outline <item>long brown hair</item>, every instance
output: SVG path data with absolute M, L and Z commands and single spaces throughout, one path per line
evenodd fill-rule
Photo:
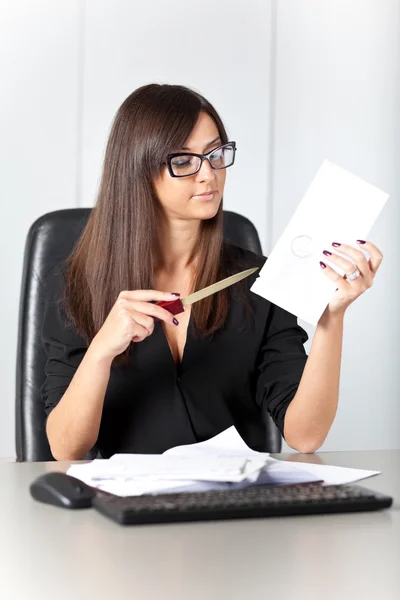
M 161 163 L 171 149 L 183 146 L 194 127 L 201 112 L 207 113 L 216 123 L 222 143 L 228 142 L 226 130 L 214 107 L 200 94 L 183 86 L 150 84 L 139 88 L 126 98 L 115 116 L 106 148 L 102 176 L 96 203 L 85 229 L 66 264 L 65 298 L 67 313 L 74 326 L 88 344 L 100 329 L 117 298 L 121 290 L 151 289 L 154 269 L 158 261 L 157 226 L 160 204 L 154 190 L 153 181 L 160 173 Z M 202 221 L 195 252 L 200 267 L 192 283 L 192 291 L 203 288 L 226 276 L 226 263 L 224 258 L 222 201 L 215 218 Z M 193 305 L 192 316 L 197 332 L 202 335 L 211 335 L 225 324 L 229 306 L 229 292 L 225 290 Z M 129 348 L 114 360 L 114 364 L 126 364 Z

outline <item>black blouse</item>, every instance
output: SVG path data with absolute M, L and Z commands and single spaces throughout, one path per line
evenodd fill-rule
M 153 334 L 141 342 L 133 345 L 128 364 L 124 366 L 112 366 L 104 403 L 102 418 L 96 447 L 105 459 L 116 453 L 161 453 L 173 446 L 203 441 L 234 425 L 248 446 L 256 450 L 265 450 L 265 428 L 262 411 L 266 408 L 283 435 L 285 413 L 290 402 L 296 393 L 307 358 L 303 345 L 308 339 L 307 333 L 297 323 L 296 317 L 249 290 L 259 274 L 257 272 L 242 282 L 253 308 L 253 317 L 244 331 L 238 326 L 243 314 L 243 301 L 234 292 L 235 285 L 230 288 L 231 301 L 226 324 L 209 340 L 196 335 L 194 324 L 189 320 L 186 344 L 181 364 L 176 366 L 160 322 L 156 324 Z M 88 347 L 79 335 L 67 324 L 60 300 L 63 282 L 60 269 L 56 269 L 49 279 L 46 297 L 46 307 L 42 333 L 42 340 L 47 356 L 45 371 L 46 378 L 41 390 L 47 416 L 64 394 Z M 235 257 L 235 272 L 264 264 L 266 258 L 230 245 Z

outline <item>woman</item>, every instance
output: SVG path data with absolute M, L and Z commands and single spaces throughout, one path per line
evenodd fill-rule
M 358 241 L 371 257 L 368 262 L 363 252 L 347 245 L 339 247 L 348 260 L 326 250 L 330 259 L 350 275 L 350 279 L 342 278 L 321 260 L 320 267 L 339 288 L 319 321 L 308 359 L 302 346 L 308 337 L 292 315 L 250 291 L 257 274 L 195 304 L 176 317 L 156 303 L 176 299 L 250 267 L 262 267 L 266 259 L 222 241 L 222 200 L 227 167 L 234 163 L 235 143 L 229 140 L 222 122 L 212 105 L 199 94 L 180 86 L 153 84 L 139 88 L 124 101 L 115 118 L 107 146 L 98 200 L 85 230 L 64 268 L 52 274 L 43 329 L 43 343 L 47 353 L 46 380 L 41 390 L 48 416 L 46 429 L 52 453 L 56 459 L 80 459 L 95 446 L 105 458 L 117 452 L 160 453 L 173 446 L 207 440 L 233 424 L 250 447 L 263 451 L 265 442 L 263 411 L 268 410 L 290 447 L 303 452 L 315 452 L 323 442 L 334 419 L 337 406 L 344 310 L 370 286 L 383 257 L 372 243 Z M 360 273 L 353 280 L 355 261 Z

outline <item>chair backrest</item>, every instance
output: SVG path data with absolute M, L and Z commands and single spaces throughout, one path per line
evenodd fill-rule
M 16 370 L 16 452 L 18 461 L 40 461 L 53 460 L 45 432 L 45 414 L 40 392 L 45 376 L 46 355 L 41 342 L 41 333 L 45 304 L 45 294 L 44 285 L 53 268 L 68 257 L 87 222 L 91 212 L 91 208 L 77 208 L 56 211 L 45 214 L 34 222 L 29 230 L 25 246 L 19 313 L 18 344 Z M 224 211 L 224 236 L 238 245 L 255 252 L 261 253 L 260 241 L 255 227 L 247 218 L 232 212 Z M 266 429 L 266 451 L 279 452 L 281 447 L 281 436 L 269 415 L 265 415 Z

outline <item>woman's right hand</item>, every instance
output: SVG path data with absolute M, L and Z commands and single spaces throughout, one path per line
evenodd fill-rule
M 131 342 L 140 342 L 153 333 L 155 321 L 154 316 L 172 326 L 178 325 L 177 319 L 164 308 L 158 306 L 153 302 L 176 300 L 178 295 L 154 290 L 136 290 L 134 291 L 122 291 L 119 295 L 104 323 L 92 341 L 91 345 L 101 357 L 111 359 L 125 351 Z

